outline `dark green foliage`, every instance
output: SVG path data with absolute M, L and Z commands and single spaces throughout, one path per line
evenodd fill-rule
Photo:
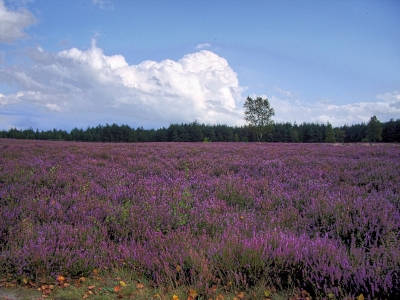
M 296 129 L 297 125 L 293 125 L 290 123 L 275 123 L 273 127 L 273 137 L 272 137 L 274 142 L 299 142 L 298 130 Z
M 345 132 L 342 130 L 338 128 L 335 128 L 333 129 L 336 142 L 340 142 L 343 143 L 345 138 Z
M 325 131 L 325 142 L 328 143 L 334 143 L 336 141 L 334 132 L 331 124 L 329 122 L 328 124 Z
M 397 119 L 395 122 L 392 118 L 389 122 L 383 123 L 383 125 L 382 138 L 384 142 L 400 142 L 400 119 Z
M 198 123 L 196 121 L 189 126 L 190 141 L 193 142 L 199 142 L 203 141 L 203 134 L 201 129 Z
M 361 142 L 366 136 L 366 129 L 367 125 L 364 123 L 360 124 L 350 125 L 352 126 L 345 125 L 342 127 L 340 127 L 340 131 L 341 129 L 345 134 L 344 142 Z
M 325 125 L 321 124 L 308 123 L 304 123 L 300 125 L 299 126 L 299 134 L 300 142 L 313 143 L 321 143 L 324 141 L 325 131 Z
M 170 124 L 169 128 L 145 129 L 143 127 L 133 128 L 128 125 L 107 124 L 94 127 L 88 127 L 86 130 L 75 128 L 69 132 L 62 130 L 34 131 L 33 129 L 20 130 L 12 128 L 7 131 L 0 131 L 0 138 L 48 140 L 80 141 L 85 142 L 121 142 L 125 143 L 136 142 L 203 142 L 206 137 L 212 142 L 254 142 L 259 141 L 256 133 L 251 126 L 232 127 L 225 125 L 207 125 L 195 122 L 187 124 Z M 275 123 L 269 126 L 268 132 L 263 133 L 261 141 L 268 142 L 281 142 L 290 143 L 294 142 L 313 143 L 333 142 L 348 143 L 360 142 L 366 140 L 388 142 L 400 142 L 400 119 L 382 123 L 378 121 L 367 124 L 363 123 L 332 128 L 331 124 L 305 123 L 299 124 L 283 123 Z M 377 128 L 376 135 L 375 140 L 373 128 Z M 382 127 L 379 132 L 379 123 Z
M 376 116 L 372 116 L 367 126 L 367 137 L 370 142 L 378 142 L 382 141 L 382 125 L 380 121 L 378 120 Z

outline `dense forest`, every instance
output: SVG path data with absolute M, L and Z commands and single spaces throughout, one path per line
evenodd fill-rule
M 32 128 L 24 130 L 13 129 L 0 131 L 0 138 L 77 141 L 94 142 L 206 142 L 252 142 L 257 141 L 256 135 L 252 127 L 248 126 L 233 127 L 225 125 L 207 125 L 194 122 L 187 124 L 171 124 L 168 128 L 148 129 L 141 127 L 135 129 L 127 125 L 108 124 L 89 127 L 86 130 L 75 128 L 69 132 L 55 129 L 46 131 L 33 130 Z M 343 126 L 332 128 L 331 124 L 307 123 L 298 124 L 284 123 L 276 123 L 270 126 L 268 133 L 262 138 L 266 142 L 295 142 L 312 143 L 335 142 L 343 143 L 358 142 L 400 142 L 400 119 L 392 120 L 385 122 L 375 122 L 378 127 L 377 133 L 373 135 L 370 128 L 373 122 Z

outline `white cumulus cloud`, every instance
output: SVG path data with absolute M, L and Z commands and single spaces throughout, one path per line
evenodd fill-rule
M 28 54 L 33 63 L 28 66 L 6 66 L 0 70 L 0 83 L 6 81 L 21 88 L 17 93 L 4 95 L 0 98 L 0 106 L 25 104 L 48 110 L 50 118 L 59 119 L 79 116 L 87 122 L 85 126 L 91 122 L 103 123 L 110 122 L 159 126 L 167 126 L 171 123 L 190 122 L 195 121 L 211 124 L 215 123 L 235 125 L 243 123 L 242 108 L 237 106 L 242 99 L 241 93 L 246 89 L 239 85 L 237 75 L 225 59 L 212 52 L 204 50 L 186 55 L 177 61 L 165 60 L 160 62 L 152 61 L 145 61 L 137 65 L 129 65 L 122 55 L 107 56 L 93 39 L 90 49 L 84 50 L 73 48 L 56 53 L 48 52 L 39 47 L 30 50 Z
M 300 100 L 293 96 L 293 94 L 285 90 L 283 94 L 281 89 L 275 89 L 282 95 L 287 97 L 277 96 L 274 95 L 269 98 L 271 105 L 275 110 L 275 116 L 274 120 L 278 122 L 292 122 L 296 121 L 297 123 L 310 122 L 325 123 L 329 121 L 333 126 L 341 126 L 345 124 L 354 124 L 367 123 L 371 117 L 375 115 L 382 121 L 387 121 L 391 118 L 396 119 L 400 117 L 400 93 L 397 91 L 390 92 L 383 94 L 376 95 L 376 99 L 368 102 L 359 102 L 339 105 L 335 104 L 333 100 L 330 99 L 312 103 Z M 263 97 L 267 97 L 265 94 Z
M 0 42 L 9 43 L 13 43 L 15 39 L 21 39 L 27 37 L 27 34 L 23 30 L 31 25 L 35 22 L 35 18 L 27 9 L 21 8 L 15 11 L 7 8 L 5 4 L 4 0 L 0 0 Z
M 381 94 L 377 95 L 377 99 L 378 99 L 386 103 L 390 103 L 393 107 L 393 105 L 398 107 L 398 106 L 400 102 L 400 92 L 396 91 L 392 92 L 390 92 L 383 94 Z

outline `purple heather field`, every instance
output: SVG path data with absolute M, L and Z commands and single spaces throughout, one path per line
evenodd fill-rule
M 281 290 L 293 286 L 321 295 L 334 294 L 338 297 L 363 294 L 366 298 L 392 299 L 400 296 L 400 144 L 362 144 L 342 145 L 320 144 L 222 143 L 174 143 L 114 144 L 4 140 L 0 141 L 0 276 L 11 273 L 17 278 L 24 276 L 34 280 L 59 274 L 72 277 L 84 276 L 96 269 L 126 268 L 154 283 L 162 285 L 186 284 L 200 289 L 215 284 L 231 283 L 239 287 L 251 287 L 262 281 Z

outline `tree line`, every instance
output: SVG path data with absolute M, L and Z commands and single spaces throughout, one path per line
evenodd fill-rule
M 142 127 L 134 128 L 127 125 L 108 124 L 84 129 L 73 128 L 70 132 L 55 129 L 46 131 L 33 130 L 32 128 L 23 130 L 14 128 L 0 131 L 0 138 L 43 140 L 78 141 L 91 142 L 251 142 L 260 141 L 260 135 L 253 126 L 248 125 L 242 126 L 212 125 L 200 124 L 196 121 L 188 124 L 170 124 L 169 128 L 146 129 Z M 380 122 L 375 116 L 367 123 L 348 125 L 333 128 L 331 124 L 317 123 L 311 123 L 293 124 L 288 122 L 284 123 L 270 123 L 262 136 L 261 142 L 292 142 L 313 143 L 336 142 L 342 143 L 365 142 L 400 142 L 400 119 Z

